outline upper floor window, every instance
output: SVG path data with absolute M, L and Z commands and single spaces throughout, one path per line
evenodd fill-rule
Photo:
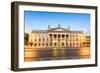
M 58 35 L 54 34 L 54 38 L 58 37 L 56 36 Z
M 48 37 L 47 40 L 48 42 Z
M 75 36 L 78 37 L 78 35 Z
M 60 38 L 60 35 L 58 35 L 58 38 Z
M 52 37 L 52 34 L 50 34 L 50 37 Z
M 40 37 L 39 40 L 40 41 L 41 41 Z
M 62 39 L 63 38 L 66 36 L 62 35 Z
M 68 35 L 65 36 L 68 37 Z
M 44 42 L 44 37 L 43 40 Z
M 39 42 L 39 47 L 41 45 Z

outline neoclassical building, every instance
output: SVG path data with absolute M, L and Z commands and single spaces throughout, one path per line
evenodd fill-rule
M 48 26 L 48 30 L 32 30 L 29 32 L 28 32 L 27 36 L 27 40 L 28 44 L 26 45 L 25 46 L 25 47 L 34 48 L 56 48 L 54 47 L 58 48 L 62 48 L 77 47 L 83 47 L 88 45 L 86 45 L 87 41 L 87 36 L 84 31 L 79 31 L 71 30 L 70 27 L 66 28 L 62 28 L 59 23 L 58 27 L 54 28 L 51 28 L 49 24 Z M 90 39 L 89 36 L 88 39 Z

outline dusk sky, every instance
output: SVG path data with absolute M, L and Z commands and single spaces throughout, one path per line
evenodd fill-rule
M 69 25 L 72 31 L 73 30 L 80 30 L 85 32 L 89 34 L 90 34 L 90 14 L 86 14 L 80 13 L 81 14 L 77 13 L 70 13 L 56 12 L 46 12 L 32 11 L 24 11 L 24 16 L 25 22 L 24 20 L 25 24 L 25 32 L 29 31 L 30 24 L 31 26 L 32 24 L 32 29 L 35 30 L 47 30 L 48 29 L 48 25 L 51 25 L 49 26 L 54 28 L 58 27 L 58 24 L 60 24 L 62 28 L 68 28 Z

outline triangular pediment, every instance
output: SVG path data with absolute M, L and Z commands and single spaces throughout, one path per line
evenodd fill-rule
M 52 31 L 63 31 L 65 30 L 60 28 L 59 29 L 55 29 Z
M 63 32 L 70 31 L 68 29 L 60 28 L 55 28 L 48 30 L 51 32 Z

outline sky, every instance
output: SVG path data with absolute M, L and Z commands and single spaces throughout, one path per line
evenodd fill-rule
M 90 14 L 76 13 L 70 13 L 56 12 L 46 12 L 32 11 L 24 11 L 24 20 L 25 28 L 25 32 L 28 32 L 31 25 L 32 30 L 47 30 L 48 29 L 48 25 L 50 25 L 50 27 L 54 28 L 58 27 L 58 24 L 60 24 L 62 28 L 68 28 L 69 25 L 71 30 L 75 30 L 78 31 L 76 30 L 83 31 L 86 33 L 90 34 Z

